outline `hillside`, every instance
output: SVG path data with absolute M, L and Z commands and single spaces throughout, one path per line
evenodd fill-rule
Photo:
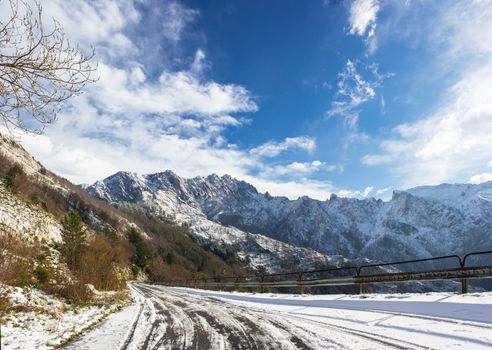
M 224 252 L 209 245 L 206 247 L 190 235 L 186 227 L 156 220 L 135 212 L 120 210 L 92 197 L 79 187 L 60 177 L 46 169 L 22 148 L 14 139 L 0 135 L 0 224 L 2 236 L 8 235 L 23 245 L 34 246 L 33 250 L 49 248 L 59 261 L 60 254 L 62 221 L 72 208 L 80 215 L 89 235 L 89 241 L 102 240 L 103 246 L 108 245 L 121 253 L 124 266 L 138 276 L 141 270 L 151 279 L 180 278 L 198 274 L 213 275 L 220 273 L 232 273 L 237 270 L 242 272 L 247 264 L 232 250 Z M 133 239 L 129 238 L 128 233 L 133 232 Z

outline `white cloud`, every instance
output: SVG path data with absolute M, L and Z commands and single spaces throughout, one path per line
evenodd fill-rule
M 366 38 L 366 43 L 368 44 L 369 52 L 375 52 L 377 45 L 375 34 L 377 25 L 377 16 L 380 9 L 379 2 L 376 0 L 354 0 L 351 4 L 349 17 L 350 29 L 349 34 L 356 35 Z
M 201 74 L 205 67 L 206 67 L 206 63 L 205 62 L 206 56 L 203 50 L 199 49 L 195 52 L 195 57 L 192 63 L 190 71 L 197 75 Z
M 289 171 L 297 172 L 302 173 L 309 173 L 317 171 L 321 168 L 326 165 L 325 163 L 318 160 L 314 160 L 316 161 L 308 162 L 295 162 L 291 163 L 284 167 L 286 169 Z
M 374 188 L 375 187 L 369 186 L 362 190 L 340 190 L 336 193 L 338 196 L 345 197 L 366 198 L 370 195 L 369 194 L 373 192 Z
M 97 73 L 100 79 L 95 85 L 87 86 L 86 93 L 71 100 L 61 114 L 58 123 L 47 129 L 44 136 L 23 135 L 24 146 L 50 168 L 76 182 L 91 182 L 106 176 L 120 169 L 147 172 L 170 168 L 182 171 L 183 175 L 196 175 L 196 168 L 203 172 L 212 172 L 221 169 L 232 174 L 241 175 L 253 162 L 243 158 L 242 153 L 226 142 L 221 135 L 224 128 L 241 125 L 246 119 L 233 117 L 234 112 L 255 112 L 258 108 L 245 87 L 232 84 L 220 84 L 201 76 L 206 57 L 202 50 L 197 50 L 190 68 L 176 71 L 163 69 L 158 77 L 148 75 L 145 65 L 140 62 L 134 42 L 141 46 L 140 37 L 130 37 L 125 34 L 138 24 L 141 18 L 132 1 L 119 1 L 103 0 L 96 2 L 61 1 L 53 0 L 42 4 L 46 18 L 55 17 L 62 23 L 70 40 L 81 43 L 83 47 L 96 46 L 99 62 Z M 164 2 L 151 8 L 152 15 L 163 20 L 163 35 L 175 45 L 179 42 L 186 25 L 198 15 L 197 11 L 189 9 L 176 2 Z M 124 41 L 126 50 L 120 50 Z
M 95 2 L 89 2 L 73 0 L 51 0 L 42 2 L 44 20 L 44 24 L 50 24 L 53 17 L 62 24 L 68 38 L 75 43 L 79 44 L 83 50 L 88 50 L 92 45 L 97 46 L 97 52 L 98 56 L 114 55 L 116 52 L 120 55 L 134 52 L 135 48 L 132 42 L 123 32 L 126 26 L 137 23 L 140 19 L 140 15 L 134 6 L 133 2 L 128 0 L 117 1 L 111 0 L 102 0 Z M 107 46 L 111 46 L 111 50 L 107 50 Z
M 146 42 L 131 30 L 143 21 L 132 1 L 120 1 L 102 0 L 97 2 L 53 1 L 43 3 L 46 17 L 54 16 L 66 27 L 68 37 L 75 43 L 80 41 L 85 48 L 94 43 L 98 52 L 99 64 L 97 73 L 100 78 L 96 84 L 87 87 L 86 93 L 72 99 L 61 112 L 58 122 L 46 129 L 45 134 L 39 136 L 22 134 L 20 137 L 24 146 L 47 167 L 76 183 L 91 183 L 121 170 L 149 173 L 171 169 L 185 177 L 214 173 L 227 174 L 250 182 L 261 191 L 268 191 L 274 195 L 285 195 L 292 199 L 306 194 L 314 198 L 325 199 L 336 190 L 329 181 L 312 180 L 307 177 L 318 171 L 343 171 L 342 167 L 325 163 L 318 160 L 271 165 L 266 160 L 291 150 L 298 150 L 312 154 L 316 147 L 315 139 L 305 136 L 292 137 L 279 141 L 273 140 L 252 149 L 241 149 L 228 141 L 223 132 L 227 127 L 236 127 L 248 122 L 247 118 L 238 114 L 255 112 L 258 108 L 249 91 L 244 86 L 218 83 L 206 77 L 204 70 L 207 66 L 206 53 L 198 48 L 190 60 L 182 59 L 190 65 L 180 70 L 165 66 L 159 70 L 157 76 L 139 50 L 150 42 L 153 50 L 160 51 L 153 41 Z M 162 7 L 150 9 L 161 19 L 165 17 L 169 21 L 163 24 L 164 36 L 172 44 L 165 49 L 178 45 L 186 30 L 186 25 L 198 15 L 197 11 L 188 9 L 176 2 L 161 2 Z
M 487 179 L 488 174 L 485 170 L 491 158 L 492 142 L 492 48 L 486 41 L 492 38 L 492 7 L 484 3 L 472 4 L 465 1 L 456 3 L 452 6 L 442 8 L 438 16 L 434 16 L 432 26 L 433 33 L 430 37 L 430 47 L 439 49 L 436 58 L 442 71 L 435 73 L 440 74 L 452 73 L 458 79 L 447 88 L 432 111 L 417 122 L 402 124 L 395 128 L 393 136 L 379 144 L 382 151 L 379 155 L 367 155 L 361 160 L 368 165 L 375 165 L 390 161 L 391 170 L 401 178 L 401 184 L 405 187 L 426 184 L 435 184 L 443 182 L 480 181 Z
M 489 181 L 492 181 L 492 173 L 483 173 L 472 176 L 468 181 L 468 182 L 473 184 L 477 184 Z
M 354 35 L 365 36 L 367 31 L 367 36 L 373 36 L 376 26 L 377 14 L 379 10 L 379 4 L 377 0 L 354 0 L 351 5 L 350 10 L 350 15 L 349 19 L 350 25 L 350 34 Z
M 440 9 L 438 21 L 432 24 L 432 30 L 430 33 L 430 39 L 433 46 L 440 54 L 440 60 L 442 64 L 446 64 L 448 69 L 460 62 L 469 64 L 469 58 L 482 64 L 488 61 L 489 56 L 492 52 L 492 48 L 489 44 L 492 40 L 492 29 L 490 24 L 492 8 L 490 0 L 471 3 L 468 1 L 461 0 L 453 3 L 452 6 L 447 6 Z M 479 56 L 484 54 L 488 55 L 484 57 Z
M 163 71 L 157 82 L 153 83 L 146 82 L 142 71 L 140 70 L 138 79 L 134 78 L 133 69 L 118 68 L 102 63 L 97 67 L 100 79 L 96 85 L 89 91 L 90 97 L 97 106 L 113 113 L 123 113 L 132 115 L 136 113 L 159 113 L 170 114 L 174 113 L 210 116 L 236 112 L 254 112 L 258 108 L 244 87 L 231 84 L 221 84 L 211 81 L 202 82 L 190 71 L 183 71 L 175 72 Z
M 392 189 L 388 187 L 386 188 L 384 188 L 376 190 L 376 195 L 381 196 L 387 193 Z
M 322 181 L 305 178 L 297 179 L 294 181 L 277 181 L 269 179 L 264 179 L 256 177 L 250 177 L 246 176 L 242 178 L 254 185 L 261 192 L 267 192 L 272 195 L 277 196 L 285 196 L 291 199 L 296 199 L 303 196 L 308 196 L 315 199 L 321 200 L 325 200 L 329 198 L 331 194 L 335 192 L 336 188 L 328 181 Z
M 402 178 L 407 187 L 422 184 L 433 184 L 449 181 L 460 181 L 468 173 L 481 169 L 490 157 L 492 146 L 492 79 L 482 79 L 492 74 L 492 65 L 468 76 L 451 88 L 448 96 L 440 107 L 430 116 L 412 124 L 402 124 L 393 130 L 400 138 L 383 141 L 380 147 L 386 152 L 381 155 L 371 155 L 362 158 L 366 165 L 375 165 L 394 160 L 398 163 L 394 169 Z
M 299 137 L 287 138 L 283 142 L 270 141 L 255 148 L 251 149 L 250 153 L 255 156 L 264 157 L 274 157 L 290 149 L 298 149 L 307 151 L 308 153 L 312 153 L 316 147 L 316 143 L 315 139 L 304 136 Z
M 379 85 L 377 81 L 373 83 L 363 79 L 361 75 L 358 73 L 354 61 L 348 60 L 346 64 L 346 68 L 343 72 L 339 73 L 338 92 L 340 95 L 348 97 L 351 105 L 357 106 L 375 97 L 376 95 L 374 88 Z

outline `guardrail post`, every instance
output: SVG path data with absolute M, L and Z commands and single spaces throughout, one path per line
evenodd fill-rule
M 357 294 L 362 295 L 360 294 L 364 294 L 363 289 L 363 283 L 359 282 L 358 284 L 357 282 Z
M 303 294 L 304 292 L 304 285 L 301 284 L 302 280 L 303 273 L 301 273 L 303 272 L 299 273 L 298 278 L 298 292 L 299 294 Z
M 468 278 L 463 278 L 461 279 L 462 287 L 462 294 L 464 294 L 468 293 Z
M 363 283 L 361 282 L 356 282 L 357 284 L 357 294 L 359 295 L 363 294 Z M 363 266 L 358 266 L 356 269 L 356 277 L 359 277 L 360 275 L 361 269 L 362 271 Z
M 265 289 L 263 285 L 264 279 L 264 275 L 261 275 L 260 278 L 260 289 L 261 293 L 264 293 Z

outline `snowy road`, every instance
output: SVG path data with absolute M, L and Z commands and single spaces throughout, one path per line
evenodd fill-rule
M 488 293 L 463 296 L 446 293 L 391 295 L 370 295 L 365 297 L 341 295 L 310 296 L 216 292 L 181 288 L 170 288 L 140 284 L 132 284 L 137 301 L 136 305 L 110 316 L 103 324 L 68 346 L 69 349 L 293 349 L 492 349 L 492 294 Z

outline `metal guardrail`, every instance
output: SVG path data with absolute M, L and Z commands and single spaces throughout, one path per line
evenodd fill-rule
M 156 284 L 197 288 L 260 288 L 262 292 L 267 288 L 292 287 L 298 288 L 299 293 L 303 293 L 306 287 L 318 287 L 354 285 L 358 286 L 358 293 L 363 294 L 363 284 L 374 283 L 390 283 L 414 281 L 447 280 L 461 280 L 463 294 L 468 292 L 468 279 L 492 278 L 492 265 L 488 264 L 469 266 L 467 264 L 471 257 L 476 257 L 490 254 L 492 257 L 492 250 L 477 252 L 472 252 L 463 256 L 455 255 L 450 255 L 411 260 L 373 264 L 365 264 L 357 266 L 350 266 L 322 269 L 268 274 L 229 276 L 217 276 L 209 278 L 191 279 L 176 279 L 159 282 Z M 417 266 L 426 263 L 444 262 L 445 260 L 455 265 L 448 268 L 438 268 L 419 270 L 401 271 L 401 266 Z M 364 273 L 371 269 L 380 269 L 394 266 L 393 271 L 386 271 L 369 274 Z M 353 271 L 354 275 L 323 277 L 322 274 L 349 273 Z M 318 277 L 305 279 L 306 275 L 316 276 Z

